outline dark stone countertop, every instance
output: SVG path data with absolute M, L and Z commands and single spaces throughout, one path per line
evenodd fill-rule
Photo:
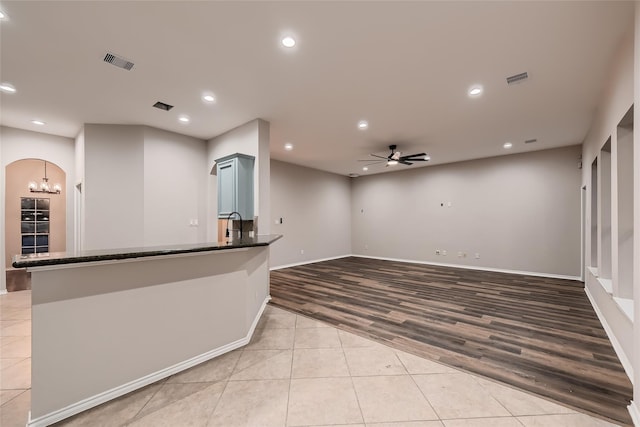
M 115 260 L 121 260 L 139 258 L 215 251 L 266 246 L 278 240 L 282 235 L 259 235 L 255 237 L 239 239 L 229 242 L 213 242 L 146 247 L 68 252 L 58 252 L 22 255 L 15 255 L 12 260 L 12 266 L 16 268 L 23 268 L 73 264 Z

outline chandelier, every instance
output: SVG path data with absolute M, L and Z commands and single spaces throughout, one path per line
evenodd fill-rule
M 61 194 L 61 184 L 56 184 L 51 187 L 48 181 L 46 168 L 48 163 L 44 160 L 44 176 L 41 181 L 40 185 L 33 181 L 29 183 L 29 188 L 30 192 L 35 193 L 57 194 Z

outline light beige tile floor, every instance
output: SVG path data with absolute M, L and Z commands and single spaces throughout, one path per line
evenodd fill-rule
M 329 325 L 268 306 L 249 345 L 63 421 L 58 426 L 131 426 L 141 427 L 225 426 L 340 426 L 361 427 L 600 427 L 612 424 L 531 395 L 374 342 L 334 328 Z M 0 295 L 0 425 L 4 427 L 25 426 L 30 403 L 30 291 Z

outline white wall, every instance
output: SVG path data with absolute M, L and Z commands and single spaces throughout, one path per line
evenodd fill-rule
M 5 217 L 5 171 L 8 164 L 21 159 L 32 158 L 45 159 L 59 166 L 66 173 L 67 209 L 67 250 L 73 250 L 74 243 L 73 236 L 74 213 L 72 192 L 75 181 L 74 145 L 73 139 L 7 127 L 0 127 L 0 220 L 0 231 L 1 229 L 0 246 L 0 292 L 4 292 L 6 288 L 5 266 L 5 242 L 4 237 Z
M 83 250 L 137 247 L 144 246 L 144 130 L 143 126 L 119 125 L 86 124 L 84 128 L 84 181 L 83 185 L 84 199 L 84 225 Z
M 617 282 L 621 277 L 619 273 L 618 228 L 620 218 L 624 219 L 619 210 L 624 204 L 618 204 L 619 187 L 625 189 L 618 180 L 618 137 L 617 126 L 634 102 L 634 78 L 636 87 L 636 106 L 638 105 L 637 86 L 640 82 L 637 69 L 634 75 L 634 36 L 631 32 L 621 43 L 616 52 L 612 52 L 612 56 L 607 82 L 600 99 L 598 110 L 583 144 L 582 156 L 585 165 L 591 165 L 597 158 L 598 172 L 598 192 L 596 201 L 592 198 L 593 168 L 585 167 L 582 172 L 582 183 L 587 187 L 586 228 L 591 229 L 597 225 L 599 233 L 595 236 L 591 233 L 586 234 L 586 265 L 594 267 L 585 269 L 585 289 L 625 369 L 632 380 L 640 368 L 638 356 L 634 350 L 634 340 L 638 342 L 639 334 L 635 330 L 632 309 L 633 301 L 625 301 L 619 292 L 621 288 Z M 600 245 L 592 245 L 592 239 L 597 238 L 599 234 L 603 247 L 598 247 L 598 266 L 593 265 L 593 248 Z M 602 147 L 610 139 L 614 155 L 601 151 Z M 611 251 L 607 250 L 607 236 L 611 225 L 613 229 Z M 640 162 L 634 152 L 636 181 Z M 638 186 L 635 187 L 634 196 L 637 210 Z M 634 241 L 638 242 L 638 229 L 636 224 Z M 635 30 L 637 34 L 640 21 L 636 17 Z M 639 295 L 636 272 L 636 288 L 633 293 Z M 635 137 L 636 152 L 638 145 L 637 132 Z M 599 211 L 599 218 L 594 218 L 595 210 Z M 635 62 L 637 67 L 638 56 L 636 47 Z M 637 381 L 636 386 L 635 401 L 638 395 Z M 611 168 L 607 167 L 611 161 Z M 609 224 L 607 218 L 612 219 Z
M 270 266 L 276 267 L 322 259 L 349 255 L 351 251 L 351 240 L 350 201 L 351 195 L 350 178 L 278 161 L 271 160 L 271 203 L 272 233 L 282 234 L 283 238 L 273 244 L 270 249 Z M 280 218 L 284 219 L 282 224 L 274 224 Z
M 206 242 L 206 196 L 208 175 L 207 164 L 207 144 L 202 140 L 152 128 L 144 127 L 144 245 L 149 246 L 184 243 Z M 196 220 L 198 225 L 191 225 Z
M 640 2 L 636 0 L 635 15 L 634 69 L 634 122 L 635 126 L 634 133 L 634 240 L 634 252 L 636 259 L 634 263 L 633 279 L 634 287 L 633 291 L 634 297 L 634 354 L 633 358 L 634 374 L 634 397 L 630 407 L 630 411 L 636 425 L 640 425 L 640 334 L 638 330 L 640 326 L 640 263 L 636 260 L 640 252 L 640 132 L 637 125 L 640 124 Z
M 354 253 L 369 256 L 449 264 L 566 276 L 580 276 L 580 172 L 578 168 L 579 146 L 558 149 L 532 152 L 361 177 L 354 180 L 352 190 L 352 248 Z M 446 255 L 436 255 L 436 250 L 447 251 Z M 467 255 L 459 258 L 459 251 Z
M 256 119 L 231 130 L 208 141 L 207 164 L 210 172 L 214 168 L 215 160 L 232 154 L 239 153 L 255 157 L 254 170 L 254 215 L 258 217 L 258 234 L 270 234 L 269 203 L 269 167 L 269 140 L 270 127 L 268 122 L 260 119 Z M 209 200 L 208 206 L 211 213 L 208 222 L 208 239 L 215 241 L 217 237 L 217 178 L 214 174 L 209 176 Z

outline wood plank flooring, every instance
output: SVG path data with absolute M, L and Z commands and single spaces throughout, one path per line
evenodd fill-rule
M 385 343 L 391 346 L 471 372 L 485 376 L 624 425 L 633 424 L 626 408 L 632 396 L 632 387 L 585 293 L 582 282 L 351 257 L 284 269 L 271 272 L 271 288 L 272 304 L 334 325 L 345 330 Z

